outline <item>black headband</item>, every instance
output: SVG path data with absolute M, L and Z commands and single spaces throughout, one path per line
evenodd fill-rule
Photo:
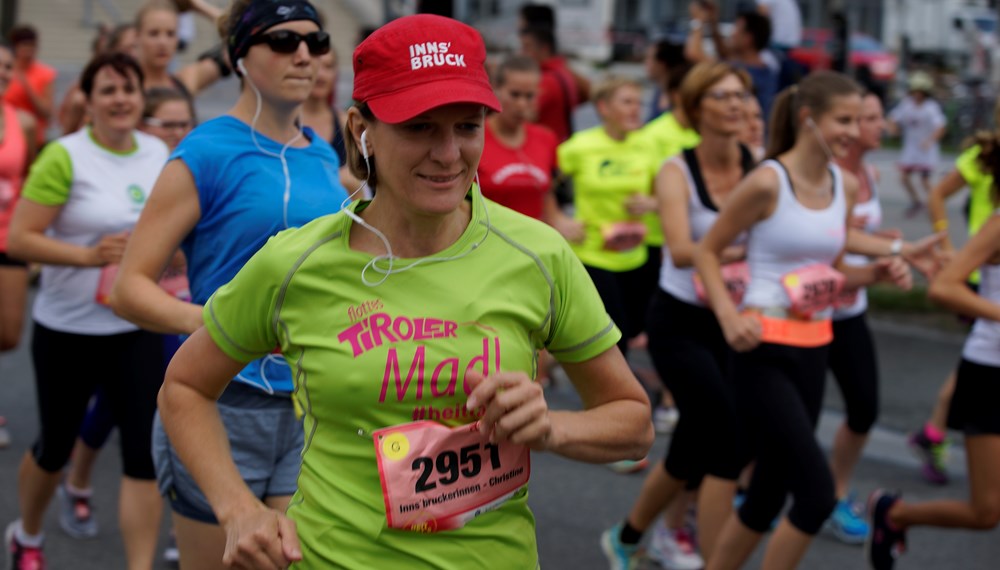
M 290 21 L 309 20 L 320 26 L 319 16 L 315 8 L 307 0 L 254 0 L 246 9 L 238 20 L 231 24 L 228 35 L 227 44 L 231 65 L 236 69 L 238 60 L 246 55 L 250 48 L 252 38 L 275 25 Z

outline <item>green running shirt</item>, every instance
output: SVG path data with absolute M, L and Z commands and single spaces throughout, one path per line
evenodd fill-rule
M 625 203 L 632 194 L 651 194 L 654 156 L 644 146 L 644 139 L 636 132 L 631 133 L 622 141 L 611 139 L 600 125 L 577 133 L 557 148 L 558 165 L 561 172 L 573 179 L 575 218 L 584 224 L 586 236 L 582 243 L 570 245 L 585 265 L 607 270 L 620 272 L 638 268 L 645 263 L 647 256 L 646 247 L 638 247 L 622 252 L 606 250 L 601 229 L 613 223 L 639 220 L 626 212 Z
M 361 271 L 373 256 L 349 248 L 349 231 L 366 231 L 341 212 L 274 236 L 231 281 L 214 294 L 204 308 L 206 328 L 219 347 L 232 358 L 247 363 L 279 346 L 293 370 L 295 404 L 304 413 L 305 444 L 298 487 L 287 514 L 296 521 L 304 558 L 297 568 L 423 568 L 446 569 L 489 568 L 534 569 L 537 564 L 535 526 L 524 487 L 497 510 L 483 514 L 458 530 L 425 534 L 388 530 L 372 435 L 373 430 L 418 420 L 433 420 L 451 426 L 474 422 L 477 413 L 466 411 L 465 372 L 521 371 L 535 378 L 537 349 L 545 347 L 560 361 L 581 362 L 612 348 L 620 337 L 584 268 L 560 235 L 544 224 L 472 194 L 472 221 L 458 241 L 435 257 L 465 256 L 448 262 L 426 262 L 390 276 L 385 283 L 371 288 L 361 282 Z M 397 270 L 414 260 L 398 260 Z M 349 206 L 359 212 L 367 202 Z M 369 281 L 381 276 L 369 270 Z

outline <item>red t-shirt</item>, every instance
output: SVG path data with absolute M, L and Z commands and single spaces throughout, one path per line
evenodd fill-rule
M 570 115 L 579 103 L 581 98 L 575 79 L 562 58 L 558 57 L 553 57 L 541 63 L 541 77 L 537 102 L 538 114 L 537 123 L 548 128 L 556 135 L 558 142 L 565 142 L 573 132 L 569 119 Z
M 44 144 L 48 120 L 42 117 L 34 107 L 23 85 L 15 75 L 11 80 L 3 98 L 4 101 L 31 114 L 36 120 L 37 141 Z M 35 60 L 27 70 L 25 76 L 32 89 L 37 95 L 41 95 L 55 80 L 57 74 L 56 70 Z
M 556 153 L 557 141 L 555 135 L 546 128 L 532 124 L 525 124 L 526 134 L 524 144 L 518 148 L 511 148 L 504 145 L 496 138 L 488 125 L 485 130 L 485 144 L 478 170 L 481 188 L 487 198 L 533 218 L 542 219 L 544 197 L 551 187 L 552 175 L 556 167 Z
M 4 130 L 2 140 L 0 140 L 0 252 L 6 252 L 7 240 L 9 226 L 17 200 L 20 194 L 26 165 L 27 144 L 20 120 L 14 107 L 4 102 L 0 102 L 0 110 L 4 117 Z

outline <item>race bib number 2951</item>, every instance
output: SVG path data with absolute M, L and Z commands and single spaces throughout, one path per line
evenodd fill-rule
M 460 528 L 473 518 L 497 508 L 527 483 L 530 475 L 530 452 L 527 447 L 508 443 L 490 443 L 488 437 L 480 434 L 476 423 L 450 428 L 432 421 L 421 421 L 376 430 L 373 435 L 388 524 L 390 528 L 420 532 L 436 532 Z

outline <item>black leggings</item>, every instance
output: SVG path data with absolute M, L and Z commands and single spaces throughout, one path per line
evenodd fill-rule
M 40 468 L 51 473 L 59 472 L 67 463 L 90 400 L 98 387 L 102 388 L 120 433 L 123 470 L 125 475 L 136 479 L 155 480 L 151 449 L 152 425 L 157 396 L 164 374 L 162 336 L 143 331 L 98 336 L 67 333 L 53 330 L 35 322 L 32 345 L 41 430 L 33 448 L 33 457 Z
M 846 409 L 847 426 L 854 433 L 863 435 L 868 433 L 876 421 L 879 409 L 878 380 L 878 366 L 874 342 L 864 313 L 853 317 L 833 321 L 834 339 L 830 346 L 829 357 L 829 366 L 841 391 Z
M 773 520 L 781 511 L 790 492 L 794 499 L 788 515 L 789 521 L 802 532 L 815 535 L 836 505 L 834 482 L 824 453 L 814 435 L 823 397 L 829 347 L 800 348 L 764 343 L 752 351 L 735 355 L 734 368 L 740 406 L 750 425 L 757 461 L 745 501 L 739 511 L 740 520 L 750 529 L 762 533 L 768 530 Z
M 628 355 L 628 340 L 638 335 L 642 330 L 649 301 L 645 293 L 649 288 L 646 282 L 648 274 L 642 267 L 633 270 L 618 272 L 601 269 L 584 265 L 592 280 L 604 304 L 606 310 L 623 335 L 618 344 L 622 353 Z
M 674 478 L 684 481 L 697 481 L 706 474 L 735 481 L 746 462 L 742 434 L 737 416 L 736 389 L 730 374 L 732 355 L 712 310 L 686 303 L 657 288 L 648 315 L 649 350 L 658 375 L 672 394 L 680 414 L 664 463 L 665 470 Z

